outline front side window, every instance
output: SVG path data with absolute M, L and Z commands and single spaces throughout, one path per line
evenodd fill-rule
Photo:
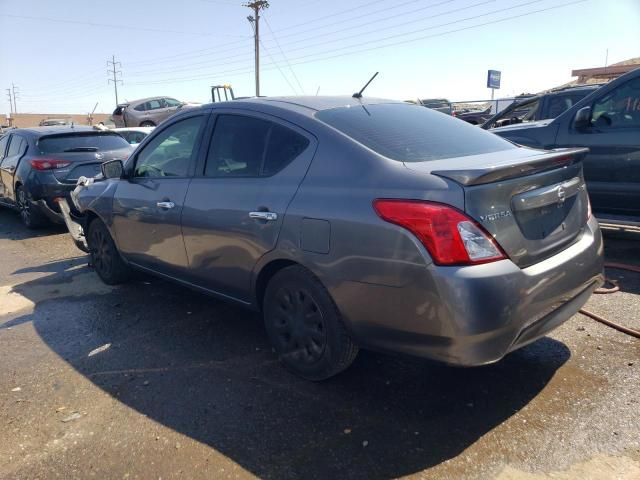
M 212 177 L 252 177 L 273 175 L 290 163 L 306 149 L 310 141 L 305 137 L 290 129 L 269 121 L 257 118 L 240 115 L 218 115 L 206 163 L 205 175 Z
M 138 155 L 134 175 L 136 177 L 187 177 L 192 159 L 197 151 L 197 140 L 204 121 L 205 116 L 199 115 L 176 122 L 160 132 L 154 139 L 150 141 Z
M 9 137 L 9 135 L 6 135 L 0 138 L 0 160 L 5 157 L 4 156 Z
M 178 107 L 182 105 L 182 103 L 177 100 L 170 98 L 165 98 L 164 101 L 166 107 Z
M 624 128 L 636 128 L 640 127 L 640 77 L 627 82 L 609 93 L 595 102 L 592 111 L 592 125 L 599 129 Z

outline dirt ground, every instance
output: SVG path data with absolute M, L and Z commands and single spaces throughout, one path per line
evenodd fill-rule
M 144 277 L 116 288 L 103 285 L 62 229 L 53 228 L 33 233 L 22 228 L 15 213 L 0 209 L 0 479 L 11 479 L 306 478 L 382 478 L 539 480 L 544 479 L 640 479 L 640 342 L 578 314 L 550 335 L 492 365 L 473 369 L 455 369 L 422 360 L 362 352 L 350 370 L 324 383 L 310 383 L 292 376 L 277 364 L 257 315 L 157 279 Z M 610 295 L 594 295 L 587 306 L 590 310 L 640 330 L 640 275 L 608 269 L 608 276 L 620 280 L 623 291 Z M 640 264 L 640 234 L 606 236 L 607 259 Z

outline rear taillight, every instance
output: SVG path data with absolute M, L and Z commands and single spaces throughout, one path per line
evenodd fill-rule
M 505 259 L 505 255 L 492 237 L 478 224 L 459 210 L 447 205 L 431 202 L 412 200 L 386 199 L 379 199 L 374 201 L 374 209 L 381 218 L 388 222 L 393 223 L 407 229 L 415 235 L 427 249 L 434 262 L 439 265 L 468 265 L 485 263 Z
M 30 161 L 31 166 L 33 169 L 41 171 L 46 170 L 58 169 L 66 167 L 72 163 L 66 160 L 52 159 L 40 158 L 38 159 L 34 159 Z

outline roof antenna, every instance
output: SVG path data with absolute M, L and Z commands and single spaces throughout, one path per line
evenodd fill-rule
M 362 94 L 364 91 L 374 79 L 375 79 L 379 72 L 376 72 L 371 78 L 364 86 L 359 92 L 353 94 L 352 97 L 355 98 L 362 98 Z

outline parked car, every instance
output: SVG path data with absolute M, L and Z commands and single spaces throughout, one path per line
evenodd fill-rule
M 592 207 L 598 217 L 614 223 L 640 222 L 640 69 L 636 69 L 593 91 L 555 119 L 514 125 L 492 129 L 492 132 L 519 144 L 536 148 L 550 149 L 580 146 L 590 148 L 584 160 L 584 174 L 590 195 Z
M 448 115 L 452 115 L 453 111 L 453 107 L 450 101 L 446 99 L 418 99 L 418 104 L 431 109 L 444 113 Z
M 546 334 L 576 313 L 602 281 L 602 241 L 597 222 L 590 216 L 581 163 L 584 149 L 549 152 L 521 148 L 479 128 L 419 106 L 390 101 L 344 97 L 295 97 L 242 100 L 205 106 L 180 113 L 151 132 L 126 162 L 113 161 L 102 164 L 102 181 L 78 187 L 71 196 L 79 215 L 65 217 L 77 243 L 88 242 L 92 265 L 104 283 L 115 284 L 124 281 L 133 267 L 262 312 L 272 345 L 285 366 L 304 378 L 321 381 L 347 368 L 361 347 L 414 354 L 461 366 L 488 364 Z
M 600 85 L 581 85 L 560 89 L 531 97 L 524 100 L 515 102 L 499 113 L 488 119 L 482 124 L 482 128 L 489 129 L 514 124 L 518 124 L 555 118 L 586 96 L 598 89 Z
M 44 119 L 39 122 L 39 126 L 65 126 L 70 124 L 67 120 L 68 119 L 56 118 L 47 118 L 49 119 Z
M 138 100 L 127 103 L 119 104 L 114 111 L 111 118 L 117 127 L 152 127 L 157 125 L 184 107 L 189 105 L 185 103 L 169 97 L 152 97 Z
M 492 117 L 491 106 L 490 106 L 484 110 L 473 110 L 461 112 L 455 111 L 454 110 L 453 115 L 457 118 L 463 120 L 473 125 L 481 125 L 487 121 L 488 119 Z
M 129 144 L 133 146 L 137 146 L 148 134 L 152 132 L 155 127 L 131 127 L 129 128 L 116 128 L 112 130 L 116 132 L 122 136 Z
M 23 223 L 29 228 L 36 228 L 50 221 L 62 223 L 63 219 L 55 199 L 66 196 L 75 187 L 77 179 L 81 176 L 93 176 L 100 172 L 100 166 L 103 161 L 115 159 L 126 159 L 133 149 L 121 136 L 113 132 L 96 130 L 90 127 L 69 127 L 57 126 L 14 129 L 0 138 L 0 204 L 16 209 L 20 212 Z

